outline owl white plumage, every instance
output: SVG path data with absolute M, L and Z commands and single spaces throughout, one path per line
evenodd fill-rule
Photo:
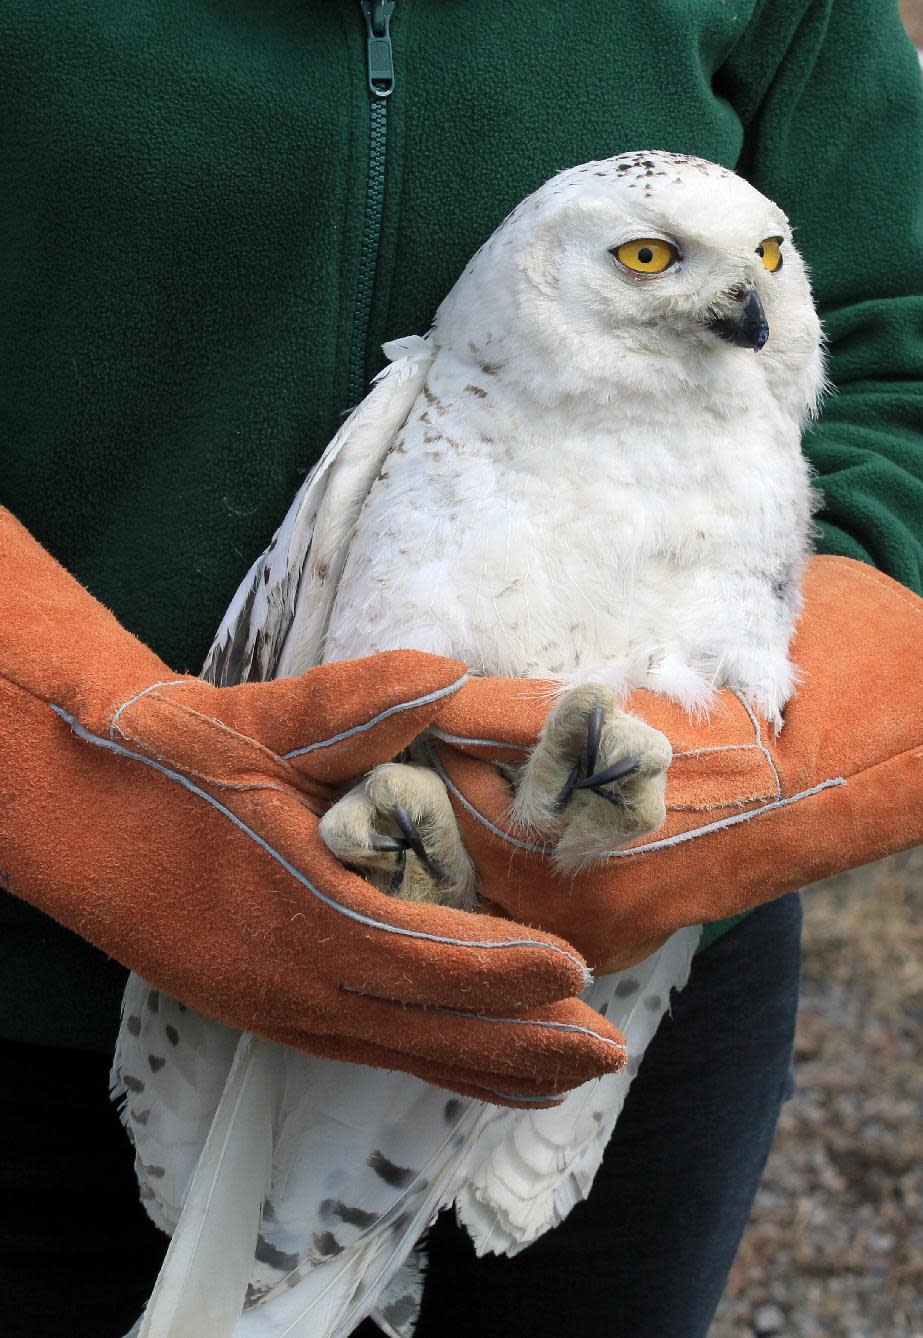
M 702 712 L 717 687 L 733 687 L 777 729 L 796 678 L 789 654 L 810 538 L 811 488 L 799 438 L 823 386 L 820 331 L 806 275 L 782 210 L 729 170 L 686 156 L 647 150 L 565 170 L 517 207 L 478 252 L 439 309 L 431 332 L 387 347 L 392 362 L 311 472 L 273 542 L 244 580 L 211 650 L 205 673 L 218 683 L 298 673 L 317 663 L 406 646 L 461 658 L 477 673 L 557 679 L 580 706 L 599 693 L 614 739 L 627 719 L 617 705 L 633 687 L 648 687 Z M 175 1238 L 139 1332 L 145 1338 L 340 1338 L 372 1312 L 387 1334 L 410 1335 L 422 1285 L 414 1244 L 440 1207 L 453 1203 L 480 1250 L 516 1251 L 561 1219 L 588 1191 L 632 1078 L 675 988 L 685 983 L 699 930 L 688 929 L 632 971 L 597 978 L 585 997 L 626 1034 L 632 1061 L 626 1071 L 580 1088 L 549 1110 L 507 1110 L 453 1097 L 410 1076 L 327 1062 L 231 1032 L 130 980 L 115 1063 L 146 1206 Z M 613 828 L 626 808 L 584 794 L 575 820 L 559 822 L 528 763 L 517 794 L 519 817 L 558 838 L 559 864 L 571 868 L 656 824 L 649 812 L 630 832 Z M 327 825 L 331 846 L 375 873 L 385 861 L 367 843 L 388 796 L 365 785 Z M 630 748 L 649 763 L 636 780 L 657 811 L 670 752 L 647 735 Z M 440 859 L 456 900 L 470 890 L 470 874 L 444 808 Z M 165 1063 L 148 1073 L 152 1038 L 168 1027 Z M 413 788 L 415 769 L 395 769 L 388 784 Z M 143 1102 L 125 1077 L 144 1069 Z

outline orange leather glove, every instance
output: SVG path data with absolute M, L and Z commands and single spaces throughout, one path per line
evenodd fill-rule
M 124 630 L 7 512 L 0 510 L 0 863 L 4 885 L 188 1005 L 241 1029 L 318 1054 L 410 1072 L 456 1090 L 498 1102 L 538 1103 L 624 1063 L 623 1037 L 573 996 L 586 984 L 585 964 L 566 942 L 497 918 L 390 899 L 341 866 L 317 837 L 317 815 L 347 780 L 394 756 L 432 721 L 440 704 L 461 688 L 464 665 L 411 651 L 325 666 L 296 679 L 221 688 L 171 673 L 155 654 Z
M 474 679 L 441 705 L 435 723 L 435 759 L 450 790 L 466 847 L 475 862 L 484 892 L 505 914 L 559 934 L 577 946 L 596 971 L 623 969 L 646 957 L 680 927 L 727 917 L 817 879 L 923 842 L 923 600 L 883 574 L 849 558 L 815 557 L 807 573 L 805 609 L 792 651 L 803 677 L 778 738 L 730 691 L 720 692 L 708 723 L 693 724 L 679 706 L 648 692 L 633 693 L 626 708 L 667 734 L 675 751 L 667 782 L 666 825 L 570 880 L 562 880 L 539 845 L 508 829 L 511 789 L 493 762 L 520 760 L 540 732 L 550 706 L 533 681 Z

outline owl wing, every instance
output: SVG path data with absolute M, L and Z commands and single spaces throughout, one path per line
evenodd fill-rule
M 202 677 L 220 686 L 295 674 L 321 662 L 324 636 L 351 538 L 363 504 L 387 454 L 391 450 L 424 383 L 437 348 L 427 337 L 411 336 L 383 346 L 390 362 L 376 379 L 373 389 L 347 418 L 304 481 L 266 550 L 257 558 L 236 591 L 204 662 Z
M 421 389 L 437 349 L 428 339 L 413 336 L 384 346 L 390 360 L 371 391 L 346 420 L 304 482 L 266 551 L 255 561 L 236 592 L 206 658 L 202 676 L 218 686 L 277 677 L 320 662 L 325 629 L 350 541 L 363 501 Z M 202 1153 L 219 1112 L 227 1120 L 230 1078 L 237 1054 L 236 1080 L 253 1105 L 254 1084 L 245 1082 L 252 1065 L 264 1061 L 264 1043 L 246 1048 L 241 1034 L 187 1008 L 132 974 L 126 988 L 111 1082 L 136 1154 L 135 1162 L 142 1201 L 155 1223 L 168 1233 L 175 1232 L 194 1181 L 207 1173 Z M 143 1332 L 172 1332 L 162 1303 L 149 1307 Z M 220 1165 L 210 1167 L 216 1184 L 221 1174 Z M 188 1240 L 190 1223 L 185 1222 L 182 1235 Z

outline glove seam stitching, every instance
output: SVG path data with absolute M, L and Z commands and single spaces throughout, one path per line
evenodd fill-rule
M 261 757 L 281 766 L 295 779 L 301 780 L 300 773 L 280 755 L 251 735 L 240 732 L 219 719 L 182 702 L 177 703 L 164 696 L 156 695 L 155 700 L 174 712 L 189 716 L 226 735 L 238 742 L 255 749 Z M 121 725 L 117 723 L 120 714 L 145 694 L 140 692 L 136 697 L 123 704 L 116 713 L 110 726 L 109 737 L 114 741 L 114 730 L 123 738 L 135 744 L 149 754 L 178 768 L 176 761 L 147 747 L 143 740 L 131 734 Z M 195 774 L 215 785 L 230 788 L 238 788 L 234 783 L 222 781 L 183 766 L 184 774 Z M 156 688 L 183 685 L 190 680 L 177 680 L 172 683 L 152 685 L 143 692 L 152 691 Z M 239 788 L 256 788 L 255 786 L 245 785 Z
M 768 812 L 797 803 L 827 789 L 847 785 L 847 779 L 841 776 L 827 779 L 807 789 L 773 801 L 749 812 L 733 815 L 715 822 L 643 845 L 607 852 L 600 857 L 600 861 L 631 857 L 678 845 L 758 817 Z M 445 784 L 471 816 L 507 844 L 533 854 L 550 855 L 553 851 L 553 846 L 530 843 L 515 837 L 494 824 L 476 809 L 450 778 L 437 755 L 432 753 L 431 762 Z
M 314 884 L 309 877 L 230 809 L 179 771 L 172 770 L 156 760 L 132 750 L 104 736 L 93 734 L 63 707 L 49 702 L 50 709 L 63 720 L 78 737 L 91 744 L 115 752 L 119 755 L 157 770 L 168 779 L 178 783 L 213 807 L 264 851 L 322 904 L 344 916 L 366 926 L 399 936 L 477 950 L 533 948 L 563 956 L 579 967 L 588 981 L 590 973 L 578 955 L 557 944 L 529 939 L 485 940 L 465 940 L 404 927 L 377 920 L 337 901 Z
M 331 746 L 372 729 L 383 721 L 399 713 L 438 701 L 457 692 L 472 677 L 468 672 L 451 684 L 414 699 L 393 704 L 362 724 L 355 725 L 328 738 L 315 741 L 281 755 L 285 761 Z
M 150 684 L 130 698 L 125 701 L 116 709 L 109 726 L 109 740 L 114 740 L 115 731 L 122 732 L 119 721 L 123 713 L 144 696 L 160 688 L 165 688 L 180 685 L 188 680 L 182 679 L 168 680 Z
M 625 1055 L 626 1046 L 591 1029 L 575 1023 L 560 1022 L 538 1018 L 521 1018 L 490 1015 L 438 1005 L 424 1004 L 408 1005 L 423 1011 L 440 1013 L 484 1022 L 541 1027 L 563 1032 L 584 1035 L 608 1045 Z M 406 1008 L 407 1004 L 400 1000 L 373 994 L 353 986 L 341 984 L 340 989 L 347 993 Z

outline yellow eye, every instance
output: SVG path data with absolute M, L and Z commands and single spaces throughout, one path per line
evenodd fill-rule
M 623 244 L 612 249 L 612 253 L 619 263 L 627 269 L 638 274 L 657 274 L 662 272 L 675 262 L 677 255 L 676 249 L 668 243 L 659 239 L 638 239 Z
M 779 237 L 771 237 L 763 240 L 756 249 L 757 255 L 761 257 L 763 266 L 771 272 L 775 272 L 782 268 L 783 260 L 781 249 L 783 239 Z

